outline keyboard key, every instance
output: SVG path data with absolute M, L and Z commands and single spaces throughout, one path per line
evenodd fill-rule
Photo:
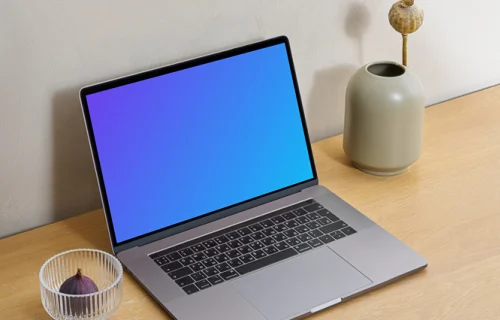
M 170 272 L 181 268 L 184 266 L 178 261 L 176 261 L 165 265 L 161 267 L 165 272 Z
M 209 268 L 205 270 L 204 271 L 205 274 L 209 277 L 213 276 L 218 274 L 220 272 L 214 267 L 210 267 L 212 268 Z
M 219 275 L 215 275 L 213 276 L 208 278 L 208 281 L 213 285 L 215 285 L 223 282 L 223 280 Z
M 231 250 L 231 247 L 226 244 L 222 244 L 220 245 L 219 245 L 215 248 L 221 253 L 223 253 L 227 251 Z
M 224 263 L 217 265 L 216 268 L 219 272 L 224 272 L 231 269 L 231 268 L 227 263 Z
M 203 247 L 203 244 L 199 243 L 200 244 L 197 244 L 191 247 L 191 248 L 195 253 L 200 252 L 206 249 L 204 245 Z
M 266 255 L 263 250 L 258 250 L 251 253 L 251 254 L 255 259 L 259 259 L 265 257 Z
M 269 246 L 277 242 L 277 241 L 272 238 L 272 237 L 268 237 L 260 241 L 266 246 Z
M 252 233 L 252 231 L 248 228 L 241 228 L 243 229 L 239 229 L 237 232 L 242 236 L 246 236 Z
M 249 254 L 243 256 L 239 259 L 244 263 L 248 263 L 252 262 L 256 260 L 254 257 Z
M 298 217 L 296 220 L 297 222 L 301 224 L 305 224 L 311 221 L 310 219 L 305 216 L 300 216 L 302 217 Z
M 167 257 L 166 256 L 162 256 L 162 257 L 154 259 L 154 262 L 159 266 L 161 266 L 168 263 L 169 261 Z
M 229 260 L 229 259 L 226 254 L 221 254 L 214 257 L 214 258 L 218 263 L 222 263 Z
M 170 261 L 175 261 L 180 259 L 183 257 L 177 252 L 173 252 L 175 253 L 168 254 L 167 257 Z
M 255 240 L 259 240 L 264 238 L 266 236 L 261 232 L 257 232 L 251 235 L 251 237 Z
M 337 222 L 324 226 L 318 229 L 320 230 L 324 233 L 330 233 L 334 231 L 339 230 L 348 226 L 345 222 L 341 221 L 337 221 Z
M 255 241 L 252 237 L 248 236 L 246 236 L 242 238 L 241 237 L 240 242 L 244 244 L 248 244 L 253 242 Z
M 314 230 L 310 232 L 309 231 L 309 235 L 310 235 L 314 238 L 316 238 L 321 236 L 324 234 L 319 230 Z
M 309 213 L 305 216 L 307 217 L 311 220 L 315 220 L 321 218 L 321 214 L 320 216 L 317 212 L 311 212 L 313 213 Z
M 303 243 L 299 245 L 293 247 L 297 252 L 301 253 L 312 249 L 313 248 L 306 243 Z
M 209 281 L 207 280 L 202 280 L 195 283 L 195 284 L 198 288 L 199 289 L 201 290 L 211 287 L 211 285 Z
M 312 238 L 309 234 L 305 233 L 306 234 L 302 234 L 296 237 L 302 242 L 307 242 L 311 240 L 312 240 Z
M 210 258 L 206 260 L 205 259 L 202 263 L 208 268 L 209 267 L 211 267 L 217 264 L 217 262 L 214 258 Z
M 261 226 L 265 227 L 263 228 L 268 228 L 274 225 L 275 224 L 271 221 L 269 220 L 265 220 L 261 222 L 260 221 Z
M 304 215 L 307 214 L 307 210 L 306 212 L 303 208 L 300 208 L 292 211 L 296 216 L 300 216 L 299 217 Z
M 236 271 L 231 269 L 225 272 L 220 274 L 220 275 L 223 279 L 227 281 L 234 278 L 238 277 L 239 275 Z
M 240 259 L 235 258 L 237 259 L 234 259 L 228 262 L 229 265 L 233 268 L 235 268 L 244 264 L 243 263 Z
M 321 227 L 321 225 L 315 221 L 310 221 L 312 222 L 306 223 L 306 226 L 310 228 L 311 230 Z
M 179 269 L 169 273 L 168 274 L 172 279 L 176 280 L 184 277 L 194 272 L 188 267 L 184 267 L 184 268 Z
M 179 252 L 182 257 L 186 257 L 194 253 L 190 248 L 186 248 L 179 251 Z
M 302 234 L 303 233 L 310 231 L 311 231 L 307 226 L 303 225 L 299 225 L 299 226 L 295 228 L 296 231 Z
M 284 224 L 287 228 L 291 229 L 297 227 L 299 225 L 295 220 L 291 220 L 284 223 Z
M 331 213 L 328 213 L 325 217 L 329 219 L 333 222 L 339 221 L 340 219 L 338 217 Z
M 270 219 L 274 224 L 280 224 L 286 221 L 285 220 L 283 217 L 279 216 L 276 216 Z
M 329 211 L 325 209 L 318 211 L 318 214 L 329 219 L 333 222 L 340 220 L 339 218 Z
M 195 263 L 195 260 L 193 258 L 189 257 L 185 258 L 180 259 L 182 260 L 178 260 L 185 266 Z
M 320 241 L 321 240 L 315 239 L 308 241 L 308 244 L 314 248 L 318 247 L 324 244 Z
M 188 294 L 192 294 L 199 291 L 199 290 L 194 284 L 181 288 Z
M 149 257 L 153 260 L 154 260 L 161 257 L 166 255 L 170 250 L 171 249 L 167 249 L 154 253 L 150 254 Z
M 261 243 L 257 241 L 258 242 L 251 243 L 249 246 L 254 250 L 258 250 L 264 247 L 265 246 Z
M 273 246 L 275 247 L 280 251 L 287 249 L 291 246 L 287 244 L 287 243 L 283 241 L 284 242 L 280 242 Z
M 220 236 L 216 238 L 215 237 L 215 242 L 219 245 L 223 244 L 229 241 L 229 240 L 225 235 L 221 235 L 223 236 Z
M 291 257 L 297 254 L 297 252 L 291 248 L 286 249 L 277 253 L 252 262 L 246 264 L 235 269 L 240 275 L 243 275 L 250 272 L 260 269 L 264 267 L 275 263 Z
M 241 237 L 240 233 L 239 235 L 236 231 L 232 232 L 231 232 L 226 235 L 228 239 L 233 240 L 235 240 Z
M 272 238 L 278 242 L 286 240 L 287 238 L 283 233 L 279 233 L 272 236 Z
M 277 231 L 272 228 L 269 228 L 262 231 L 262 233 L 267 237 L 269 237 L 277 233 Z
M 207 250 L 203 253 L 208 257 L 212 257 L 220 253 L 214 248 L 212 248 Z
M 354 229 L 350 227 L 347 227 L 340 230 L 344 233 L 344 234 L 349 235 L 356 233 L 356 229 L 355 231 Z
M 298 235 L 299 235 L 299 233 L 293 229 L 289 229 L 291 230 L 284 231 L 283 234 L 285 234 L 287 237 L 292 238 Z
M 248 246 L 244 246 L 240 248 L 239 247 L 238 251 L 243 254 L 247 254 L 253 251 L 253 249 L 252 249 Z
M 312 204 L 304 207 L 304 208 L 307 212 L 311 212 L 316 211 L 324 208 L 323 207 L 323 206 L 318 203 L 314 203 Z
M 286 212 L 288 213 L 285 213 L 281 216 L 285 219 L 288 220 L 292 220 L 296 218 L 297 216 L 292 212 Z
M 205 274 L 201 272 L 196 272 L 198 273 L 193 273 L 191 276 L 191 278 L 195 281 L 199 281 L 206 278 L 206 275 Z
M 334 241 L 334 238 L 327 234 L 324 235 L 318 238 L 320 240 L 324 243 L 326 244 L 330 242 Z
M 321 209 L 317 211 L 318 214 L 322 216 L 324 216 L 329 213 L 332 213 L 326 209 Z
M 218 244 L 214 241 L 216 240 L 210 239 L 212 240 L 208 240 L 204 242 L 203 241 L 203 245 L 207 248 L 212 248 L 216 246 Z
M 288 226 L 287 228 L 284 224 L 278 224 L 272 227 L 276 232 L 281 232 L 287 230 L 288 230 Z
M 271 246 L 267 247 L 263 249 L 262 249 L 267 255 L 271 255 L 279 251 L 279 250 L 274 247 L 274 246 Z
M 336 231 L 330 234 L 330 236 L 331 236 L 335 239 L 337 240 L 345 237 L 345 235 L 340 231 Z
M 294 237 L 295 238 L 291 238 L 285 241 L 288 245 L 292 246 L 292 247 L 300 244 L 301 243 L 298 239 Z
M 207 256 L 203 253 L 196 253 L 190 257 L 195 260 L 197 262 L 201 261 L 207 258 Z
M 241 253 L 237 250 L 232 250 L 225 254 L 228 256 L 228 257 L 232 259 L 238 257 L 242 255 L 242 253 Z
M 332 221 L 325 217 L 323 217 L 321 218 L 317 220 L 316 220 L 319 224 L 323 226 L 326 225 L 331 224 L 332 222 Z
M 315 200 L 311 199 L 307 199 L 309 200 L 306 200 L 296 205 L 299 207 L 302 206 L 302 207 L 310 204 L 315 203 Z
M 183 287 L 190 284 L 194 283 L 194 280 L 189 276 L 187 276 L 185 277 L 175 281 L 179 286 Z
M 264 229 L 261 225 L 257 223 L 257 224 L 252 225 L 248 227 L 252 232 L 256 232 L 261 230 Z
M 204 264 L 200 262 L 196 263 L 190 266 L 191 269 L 196 272 L 199 271 L 200 271 L 206 268 Z

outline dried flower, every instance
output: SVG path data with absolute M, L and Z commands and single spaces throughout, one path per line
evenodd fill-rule
M 418 7 L 414 4 L 414 0 L 401 0 L 394 4 L 391 9 L 389 13 L 389 20 L 392 27 L 398 32 L 402 34 L 403 38 L 403 65 L 407 66 L 407 41 L 408 35 L 415 32 L 422 26 L 424 18 L 424 14 L 423 10 Z

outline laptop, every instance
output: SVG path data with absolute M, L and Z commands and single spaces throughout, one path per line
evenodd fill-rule
M 206 319 L 231 320 L 270 320 L 293 319 L 315 313 L 425 267 L 427 263 L 425 259 L 333 193 L 319 184 L 288 39 L 282 36 L 195 59 L 123 77 L 83 88 L 80 97 L 113 251 L 129 272 L 173 318 L 181 320 Z

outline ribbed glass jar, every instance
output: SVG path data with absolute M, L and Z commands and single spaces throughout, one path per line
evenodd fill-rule
M 123 269 L 121 263 L 113 256 L 103 251 L 91 249 L 78 249 L 64 252 L 54 256 L 44 263 L 40 271 L 41 296 L 42 304 L 49 315 L 54 319 L 74 320 L 81 319 L 107 319 L 117 310 L 122 298 L 122 289 Z M 59 292 L 59 288 L 66 279 L 76 275 L 78 269 L 82 270 L 83 274 L 93 280 L 99 289 L 96 293 L 81 295 L 72 295 Z

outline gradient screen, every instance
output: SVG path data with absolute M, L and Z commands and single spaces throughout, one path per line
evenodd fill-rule
M 87 103 L 116 239 L 118 243 L 231 206 L 314 178 L 285 44 L 280 44 L 95 93 L 86 95 Z

